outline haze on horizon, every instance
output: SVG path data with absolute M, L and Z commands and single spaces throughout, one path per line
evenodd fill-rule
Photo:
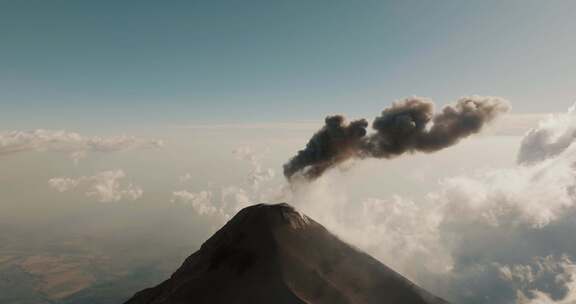
M 175 1 L 170 3 L 101 1 L 24 1 L 0 2 L 0 303 L 117 303 L 169 276 L 193 251 L 240 208 L 255 203 L 287 201 L 340 236 L 427 289 L 455 303 L 571 303 L 576 295 L 576 247 L 571 240 L 576 227 L 571 217 L 575 212 L 572 171 L 576 117 L 569 109 L 576 100 L 576 43 L 573 38 L 576 25 L 576 3 L 569 1 L 359 1 Z M 410 154 L 390 160 L 346 161 L 314 182 L 290 187 L 282 175 L 282 166 L 321 128 L 327 115 L 343 114 L 351 119 L 373 119 L 394 101 L 413 96 L 431 98 L 439 108 L 465 96 L 499 97 L 510 102 L 512 110 L 482 132 L 434 154 Z

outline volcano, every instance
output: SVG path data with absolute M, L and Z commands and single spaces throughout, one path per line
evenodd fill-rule
M 243 209 L 201 246 L 199 250 L 187 258 L 181 267 L 167 280 L 155 287 L 138 292 L 125 304 L 249 304 L 367 304 L 371 303 L 410 304 L 444 304 L 448 303 L 421 288 L 367 254 L 343 242 L 321 225 L 286 204 L 266 205 L 260 203 Z

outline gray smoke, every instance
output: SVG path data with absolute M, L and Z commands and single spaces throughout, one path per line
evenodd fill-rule
M 284 165 L 284 174 L 289 180 L 297 173 L 310 180 L 314 179 L 322 175 L 326 170 L 352 158 L 391 158 L 408 152 L 412 153 L 417 151 L 429 153 L 437 151 L 456 144 L 463 138 L 480 131 L 484 125 L 509 109 L 508 103 L 502 98 L 473 96 L 459 99 L 455 104 L 444 107 L 440 113 L 434 114 L 434 105 L 430 99 L 414 97 L 395 102 L 390 107 L 383 110 L 380 116 L 374 119 L 372 126 L 375 132 L 368 135 L 366 129 L 368 124 L 365 118 L 347 123 L 344 117 L 340 115 L 326 117 L 324 126 L 316 133 L 311 138 L 304 149 L 300 151 Z
M 303 171 L 303 175 L 310 179 L 314 179 L 322 175 L 325 170 L 350 158 L 357 157 L 362 157 L 360 154 L 365 136 L 368 123 L 365 119 L 358 120 L 347 123 L 344 117 L 340 115 L 326 117 L 324 127 L 314 134 L 307 144 L 305 149 L 299 151 L 297 155 L 284 165 L 284 174 L 288 179 L 298 172 Z

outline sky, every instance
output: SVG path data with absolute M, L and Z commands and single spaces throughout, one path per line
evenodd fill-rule
M 573 242 L 576 208 L 574 175 L 576 115 L 572 106 L 576 100 L 576 44 L 572 36 L 576 27 L 576 1 L 338 1 L 58 1 L 0 1 L 0 277 L 11 275 L 12 281 L 0 280 L 0 300 L 26 298 L 18 303 L 105 303 L 101 297 L 119 302 L 139 290 L 161 282 L 240 208 L 256 203 L 288 202 L 326 226 L 329 230 L 430 291 L 458 304 L 571 304 L 576 298 L 576 247 Z M 412 153 L 389 159 L 351 159 L 330 169 L 317 180 L 298 184 L 283 177 L 282 168 L 323 124 L 326 115 L 338 113 L 370 121 L 395 101 L 411 96 L 429 97 L 440 107 L 472 95 L 498 97 L 474 99 L 507 100 L 512 109 L 480 132 L 436 153 Z M 34 293 L 43 288 L 18 281 L 31 274 L 48 287 L 62 268 L 71 271 L 67 278 L 91 278 L 84 289 Z M 71 268 L 50 264 L 34 269 L 30 260 L 57 260 Z M 24 285 L 6 287 L 5 282 L 19 282 Z M 71 296 L 65 299 L 52 298 L 53 294 Z M 71 281 L 67 286 L 85 286 Z
M 251 1 L 173 1 L 161 6 L 152 1 L 74 1 L 3 1 L 0 5 L 0 96 L 2 128 L 80 128 L 91 129 L 103 123 L 120 129 L 131 126 L 203 123 L 289 122 L 321 119 L 328 113 L 347 113 L 353 117 L 376 113 L 394 100 L 413 95 L 430 97 L 442 105 L 471 94 L 500 96 L 513 101 L 514 113 L 561 112 L 573 102 L 575 85 L 573 29 L 576 25 L 575 4 L 571 1 L 558 1 L 545 5 L 538 1 Z

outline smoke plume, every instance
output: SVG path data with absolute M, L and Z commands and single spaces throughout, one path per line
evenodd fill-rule
M 290 180 L 296 173 L 310 180 L 320 177 L 326 170 L 352 158 L 391 158 L 405 153 L 422 152 L 431 153 L 456 144 L 463 138 L 479 132 L 485 124 L 490 122 L 500 114 L 508 111 L 509 107 L 507 101 L 497 97 L 487 97 L 473 96 L 459 99 L 455 104 L 444 107 L 441 112 L 435 114 L 433 101 L 425 98 L 414 97 L 395 102 L 390 107 L 383 110 L 380 116 L 376 117 L 372 124 L 373 133 L 367 135 L 368 122 L 364 119 L 357 120 L 347 123 L 342 115 L 328 116 L 325 121 L 325 125 L 316 133 L 311 138 L 304 149 L 300 151 L 284 165 L 284 175 Z

